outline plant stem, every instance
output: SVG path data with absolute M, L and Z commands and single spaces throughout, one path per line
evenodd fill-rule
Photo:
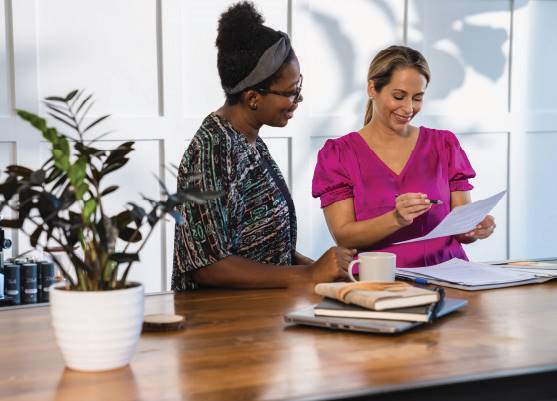
M 58 267 L 59 267 L 62 274 L 70 283 L 70 285 L 74 286 L 76 285 L 71 277 L 67 271 L 62 267 L 61 263 L 56 260 L 55 263 L 57 263 Z M 55 240 L 55 242 L 56 242 L 63 247 L 66 253 L 68 253 L 67 248 L 59 239 L 52 235 L 51 234 L 51 238 Z M 44 227 L 44 225 L 37 222 L 30 216 L 28 216 L 28 218 L 32 223 L 36 225 L 36 227 Z M 27 234 L 22 228 L 22 231 L 28 236 L 29 236 L 28 232 Z M 51 252 L 47 252 L 52 256 L 53 256 Z M 46 245 L 41 247 L 46 248 Z
M 143 248 L 149 238 L 154 230 L 156 226 L 157 225 L 153 225 L 147 235 L 143 240 L 143 241 L 140 246 L 136 252 L 138 255 Z M 125 285 L 128 273 L 134 261 L 130 261 L 124 272 L 124 273 L 120 281 L 121 286 Z

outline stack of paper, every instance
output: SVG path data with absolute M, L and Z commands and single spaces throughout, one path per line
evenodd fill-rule
M 511 270 L 533 274 L 539 277 L 557 277 L 557 260 L 551 261 L 515 261 L 502 264 L 498 265 Z
M 468 290 L 476 290 L 505 287 L 519 285 L 544 282 L 550 279 L 546 276 L 541 277 L 533 272 L 519 271 L 503 267 L 471 262 L 455 258 L 434 266 L 415 268 L 397 268 L 397 276 L 400 278 L 405 278 L 417 281 Z

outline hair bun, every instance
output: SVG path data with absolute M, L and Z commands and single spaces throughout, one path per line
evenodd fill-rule
M 218 33 L 216 42 L 217 48 L 224 48 L 230 50 L 237 50 L 245 48 L 246 44 L 252 43 L 256 37 L 257 33 L 263 28 L 264 18 L 256 9 L 253 2 L 243 1 L 233 5 L 224 12 L 219 19 L 218 28 Z

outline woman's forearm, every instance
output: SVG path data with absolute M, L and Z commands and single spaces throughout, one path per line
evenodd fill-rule
M 294 264 L 299 265 L 309 265 L 313 263 L 315 261 L 310 258 L 296 251 L 294 256 L 295 256 Z
M 281 266 L 258 263 L 239 256 L 229 256 L 221 260 L 210 265 L 200 269 L 193 273 L 194 280 L 199 284 L 206 286 L 236 288 L 283 288 L 296 286 L 309 282 L 309 272 L 306 266 Z
M 335 229 L 332 233 L 334 238 L 338 245 L 348 248 L 354 248 L 358 249 L 370 247 L 387 237 L 401 228 L 401 226 L 397 219 L 393 210 L 375 218 L 359 221 L 348 222 Z
M 346 270 L 356 252 L 355 250 L 338 247 L 331 247 L 315 261 L 296 253 L 296 263 L 304 262 L 304 265 L 283 266 L 260 263 L 238 256 L 229 256 L 219 261 L 200 269 L 193 273 L 193 277 L 196 283 L 207 286 L 235 288 L 275 288 L 300 287 L 315 283 L 336 281 L 346 279 L 347 275 Z

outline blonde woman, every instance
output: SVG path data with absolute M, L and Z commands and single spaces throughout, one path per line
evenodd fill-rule
M 313 180 L 313 197 L 319 197 L 330 230 L 338 245 L 359 250 L 376 250 L 392 252 L 397 255 L 397 267 L 416 267 L 437 264 L 455 257 L 468 259 L 461 244 L 489 237 L 495 228 L 494 217 L 488 216 L 470 233 L 399 245 L 393 243 L 425 235 L 435 227 L 453 208 L 470 202 L 470 192 L 473 187 L 468 181 L 476 174 L 453 132 L 411 125 L 412 119 L 420 112 L 430 76 L 430 70 L 424 57 L 416 50 L 403 46 L 392 46 L 378 53 L 371 63 L 368 73 L 368 91 L 369 99 L 363 128 L 334 140 L 327 141 L 319 153 Z

